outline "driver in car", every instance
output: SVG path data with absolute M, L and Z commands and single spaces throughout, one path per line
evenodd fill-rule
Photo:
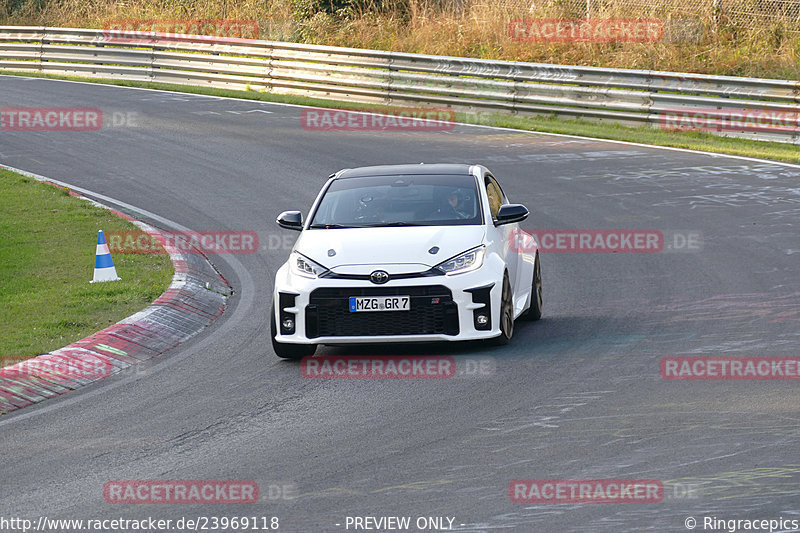
M 441 216 L 445 219 L 453 219 L 451 218 L 464 219 L 469 218 L 469 215 L 463 211 L 463 207 L 461 204 L 461 197 L 457 189 L 454 189 L 449 192 L 445 198 L 446 201 L 438 211 Z

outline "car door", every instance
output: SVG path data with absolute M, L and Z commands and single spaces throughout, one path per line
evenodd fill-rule
M 509 274 L 509 280 L 512 286 L 515 298 L 520 294 L 518 277 L 520 272 L 519 265 L 519 255 L 516 251 L 516 247 L 511 245 L 512 241 L 518 229 L 518 223 L 506 224 L 498 226 L 493 224 L 497 222 L 497 213 L 500 207 L 509 202 L 498 182 L 491 174 L 487 174 L 484 181 L 493 225 L 493 239 L 497 252 L 504 258 Z

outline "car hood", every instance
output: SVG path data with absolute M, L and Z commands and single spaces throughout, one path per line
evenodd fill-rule
M 365 266 L 373 267 L 380 266 L 389 273 L 406 272 L 416 272 L 428 269 L 454 256 L 481 244 L 485 235 L 485 228 L 481 225 L 464 225 L 460 226 L 435 226 L 331 229 L 316 229 L 303 231 L 295 246 L 295 250 L 326 267 L 339 273 L 361 273 Z M 428 251 L 435 247 L 439 249 L 434 255 Z M 336 255 L 331 255 L 331 249 Z

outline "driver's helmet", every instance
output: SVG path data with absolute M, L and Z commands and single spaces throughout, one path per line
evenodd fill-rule
M 451 199 L 455 198 L 459 204 L 460 203 L 462 199 L 461 195 L 460 190 L 456 188 L 455 188 L 448 191 L 446 196 L 445 197 L 446 201 L 449 203 Z

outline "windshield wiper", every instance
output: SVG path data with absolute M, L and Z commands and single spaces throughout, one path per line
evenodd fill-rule
M 339 229 L 354 228 L 365 227 L 363 226 L 356 226 L 337 224 L 313 224 L 309 226 L 309 229 Z
M 397 222 L 379 223 L 366 225 L 365 227 L 397 227 L 418 226 L 424 226 L 427 224 L 412 223 L 399 221 Z

